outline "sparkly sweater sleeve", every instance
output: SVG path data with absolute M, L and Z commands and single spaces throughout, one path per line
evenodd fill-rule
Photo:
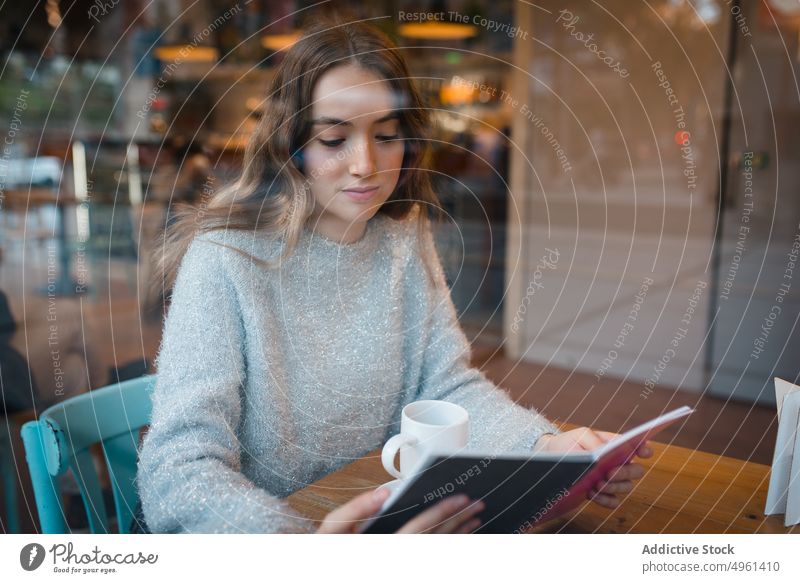
M 426 327 L 427 340 L 425 344 L 417 399 L 439 399 L 459 404 L 470 413 L 470 432 L 469 447 L 487 452 L 530 451 L 538 438 L 545 433 L 558 433 L 558 429 L 537 411 L 516 404 L 506 392 L 489 381 L 483 373 L 470 365 L 470 345 L 459 323 L 432 235 L 429 230 L 424 237 L 424 248 L 431 254 L 434 276 L 438 284 L 435 288 L 427 282 L 427 277 L 421 285 L 427 286 Z
M 226 249 L 209 241 L 195 240 L 185 256 L 178 274 L 158 356 L 157 381 L 154 397 L 152 421 L 141 450 L 137 479 L 145 520 L 152 532 L 218 533 L 223 532 L 306 532 L 311 523 L 294 514 L 286 503 L 253 484 L 240 471 L 241 447 L 236 433 L 242 409 L 242 387 L 246 373 L 244 353 L 245 333 L 235 288 L 224 267 Z

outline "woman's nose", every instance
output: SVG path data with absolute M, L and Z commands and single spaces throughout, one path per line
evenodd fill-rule
M 352 175 L 357 176 L 368 176 L 376 171 L 376 163 L 373 148 L 368 139 L 363 141 L 356 146 L 350 156 L 350 165 L 349 170 Z

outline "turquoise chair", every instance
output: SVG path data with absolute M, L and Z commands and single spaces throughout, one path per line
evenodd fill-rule
M 41 526 L 41 532 L 45 534 L 71 532 L 67 524 L 57 478 L 72 468 L 86 511 L 90 533 L 110 533 L 109 521 L 99 480 L 89 447 L 99 442 L 103 450 L 111 485 L 119 533 L 128 533 L 138 499 L 135 484 L 139 430 L 150 422 L 152 394 L 156 376 L 146 376 L 105 387 L 68 399 L 43 411 L 37 421 L 24 423 L 21 432 Z

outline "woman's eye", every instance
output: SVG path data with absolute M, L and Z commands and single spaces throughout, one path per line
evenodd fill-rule
M 326 140 L 320 139 L 319 141 L 323 146 L 334 148 L 332 147 L 337 147 L 342 144 L 345 140 L 343 139 Z
M 319 139 L 319 142 L 326 147 L 333 148 L 338 147 L 346 141 L 343 137 L 338 139 L 327 140 L 323 139 Z M 400 138 L 399 133 L 394 135 L 377 135 L 376 140 L 380 142 L 386 142 L 396 140 Z

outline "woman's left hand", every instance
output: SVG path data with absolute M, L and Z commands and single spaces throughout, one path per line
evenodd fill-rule
M 534 447 L 534 451 L 556 451 L 560 452 L 581 451 L 589 451 L 616 437 L 619 434 L 594 430 L 586 427 L 582 427 L 559 434 L 545 434 L 538 439 Z M 599 483 L 588 494 L 588 498 L 602 506 L 609 508 L 616 508 L 620 502 L 619 494 L 625 494 L 633 490 L 633 480 L 641 478 L 644 474 L 644 469 L 639 463 L 629 462 L 611 470 L 603 481 Z M 646 458 L 653 456 L 653 452 L 648 443 L 644 442 L 636 452 L 637 457 Z

